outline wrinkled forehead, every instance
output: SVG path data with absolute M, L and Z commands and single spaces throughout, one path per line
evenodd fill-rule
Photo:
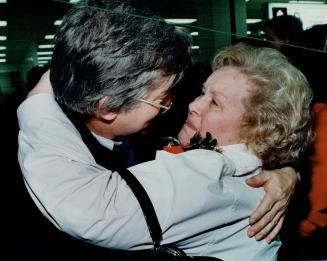
M 219 68 L 212 72 L 212 73 L 208 78 L 204 84 L 205 85 L 213 85 L 211 86 L 217 85 L 221 85 L 227 82 L 238 82 L 240 83 L 248 80 L 249 78 L 247 74 L 242 70 L 242 67 L 230 65 L 226 65 Z
M 212 73 L 204 84 L 204 89 L 211 92 L 213 94 L 217 93 L 224 94 L 224 96 L 230 96 L 234 98 L 246 98 L 248 95 L 248 91 L 252 90 L 252 84 L 248 75 L 244 72 L 243 72 L 241 68 L 236 66 L 223 66 Z

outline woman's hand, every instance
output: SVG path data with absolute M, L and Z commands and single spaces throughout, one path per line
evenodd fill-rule
M 285 168 L 268 171 L 263 171 L 263 173 L 251 178 L 246 181 L 249 186 L 256 187 L 263 187 L 266 193 L 264 197 L 257 208 L 250 217 L 250 226 L 248 230 L 248 236 L 252 237 L 254 236 L 257 241 L 265 238 L 269 244 L 274 239 L 280 230 L 292 195 L 293 195 L 296 185 L 300 178 L 298 173 L 296 173 L 294 169 L 286 166 Z
M 52 86 L 50 82 L 50 70 L 48 70 L 42 75 L 39 81 L 35 87 L 28 93 L 27 98 L 34 95 L 41 93 L 48 93 L 53 95 L 53 90 Z

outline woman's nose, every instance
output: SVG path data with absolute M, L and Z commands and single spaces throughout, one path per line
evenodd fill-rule
M 189 113 L 195 113 L 200 114 L 203 109 L 204 105 L 205 96 L 203 95 L 201 95 L 197 97 L 194 101 L 189 104 Z

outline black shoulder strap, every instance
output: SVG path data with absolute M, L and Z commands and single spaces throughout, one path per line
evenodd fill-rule
M 75 115 L 75 113 L 65 107 L 61 105 L 61 107 L 67 116 L 75 126 L 80 133 L 83 140 L 86 145 L 89 149 L 98 164 L 111 170 L 117 171 L 122 178 L 123 178 L 130 188 L 137 199 L 140 205 L 146 220 L 149 231 L 154 244 L 155 248 L 159 247 L 162 239 L 162 232 L 155 210 L 151 201 L 148 195 L 145 190 L 141 184 L 131 172 L 123 166 L 122 160 L 119 155 L 107 149 L 101 145 L 91 133 L 83 121 L 80 115 Z
M 154 244 L 155 248 L 159 247 L 162 239 L 162 232 L 156 213 L 152 203 L 148 195 L 145 190 L 141 184 L 131 172 L 127 169 L 119 169 L 118 172 L 120 175 L 126 182 L 129 186 L 133 192 L 139 203 L 141 207 L 146 220 L 149 231 Z

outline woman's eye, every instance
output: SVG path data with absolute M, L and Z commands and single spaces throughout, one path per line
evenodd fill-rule
M 224 109 L 223 108 L 220 103 L 214 100 L 212 100 L 212 104 L 213 108 L 220 111 Z

